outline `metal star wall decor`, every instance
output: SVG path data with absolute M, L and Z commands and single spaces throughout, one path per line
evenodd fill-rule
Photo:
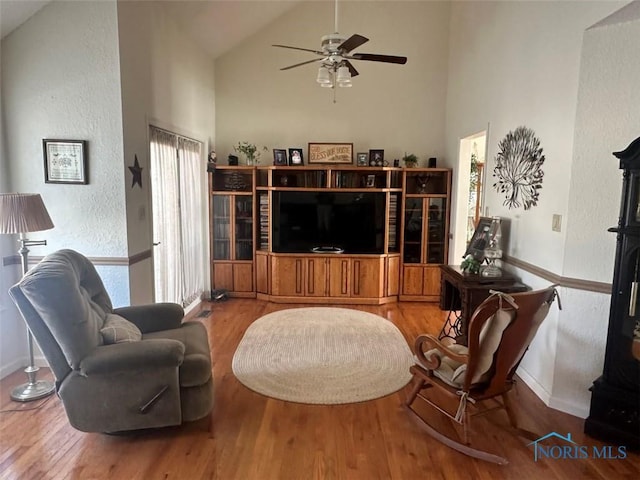
M 127 168 L 133 173 L 131 189 L 137 184 L 142 188 L 142 172 L 143 168 L 139 164 L 138 159 L 136 154 L 134 157 L 134 165 Z
M 526 211 L 537 204 L 544 174 L 541 167 L 545 160 L 539 139 L 535 135 L 534 131 L 526 127 L 522 126 L 510 132 L 498 143 L 499 150 L 496 159 L 493 176 L 499 180 L 492 185 L 499 193 L 506 194 L 506 200 L 502 203 L 510 209 L 523 206 Z

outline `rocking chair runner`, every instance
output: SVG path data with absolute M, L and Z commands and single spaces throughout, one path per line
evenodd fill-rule
M 415 342 L 415 353 L 419 363 L 411 367 L 415 383 L 406 403 L 410 411 L 420 419 L 429 434 L 446 445 L 469 456 L 500 464 L 508 463 L 507 459 L 469 446 L 467 427 L 472 416 L 483 414 L 498 409 L 505 409 L 512 427 L 520 434 L 531 436 L 530 432 L 519 429 L 507 394 L 515 382 L 513 376 L 524 354 L 557 295 L 554 285 L 542 290 L 508 295 L 496 291 L 478 307 L 471 318 L 468 329 L 468 347 L 455 344 L 446 346 L 432 335 L 420 335 Z M 411 407 L 416 398 L 420 398 L 463 427 L 463 443 L 456 441 L 434 429 Z M 445 392 L 447 398 L 458 401 L 455 415 L 425 396 L 421 391 L 435 387 Z M 494 400 L 498 406 L 480 409 L 472 415 L 469 411 L 469 404 L 475 405 L 486 400 Z

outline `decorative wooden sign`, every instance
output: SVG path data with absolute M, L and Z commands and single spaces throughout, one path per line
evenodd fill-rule
M 309 143 L 308 152 L 308 163 L 311 164 L 315 163 L 350 164 L 353 162 L 353 143 Z

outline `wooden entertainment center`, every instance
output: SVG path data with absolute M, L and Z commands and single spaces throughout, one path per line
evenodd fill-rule
M 258 298 L 275 302 L 339 304 L 380 304 L 398 301 L 438 301 L 440 297 L 440 265 L 447 262 L 449 229 L 451 170 L 442 168 L 363 167 L 327 165 L 304 166 L 216 166 L 209 175 L 211 259 L 211 289 L 226 289 L 230 296 Z M 367 236 L 373 236 L 375 253 L 354 253 L 347 248 L 342 253 L 293 249 L 287 252 L 284 224 L 287 215 L 278 210 L 282 198 L 308 197 L 315 194 L 321 206 L 323 197 L 349 199 L 354 203 L 367 197 L 377 205 L 377 213 L 365 221 Z M 309 211 L 310 221 L 322 223 L 322 212 Z M 340 245 L 324 245 L 319 238 L 317 247 L 340 247 Z

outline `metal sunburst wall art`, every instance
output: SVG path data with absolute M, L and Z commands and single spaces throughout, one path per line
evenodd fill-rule
M 537 204 L 544 174 L 541 168 L 545 160 L 539 139 L 535 136 L 535 132 L 527 127 L 521 126 L 510 132 L 498 144 L 499 149 L 496 159 L 493 176 L 498 179 L 494 186 L 498 192 L 507 195 L 503 204 L 510 209 L 523 207 L 526 211 Z

